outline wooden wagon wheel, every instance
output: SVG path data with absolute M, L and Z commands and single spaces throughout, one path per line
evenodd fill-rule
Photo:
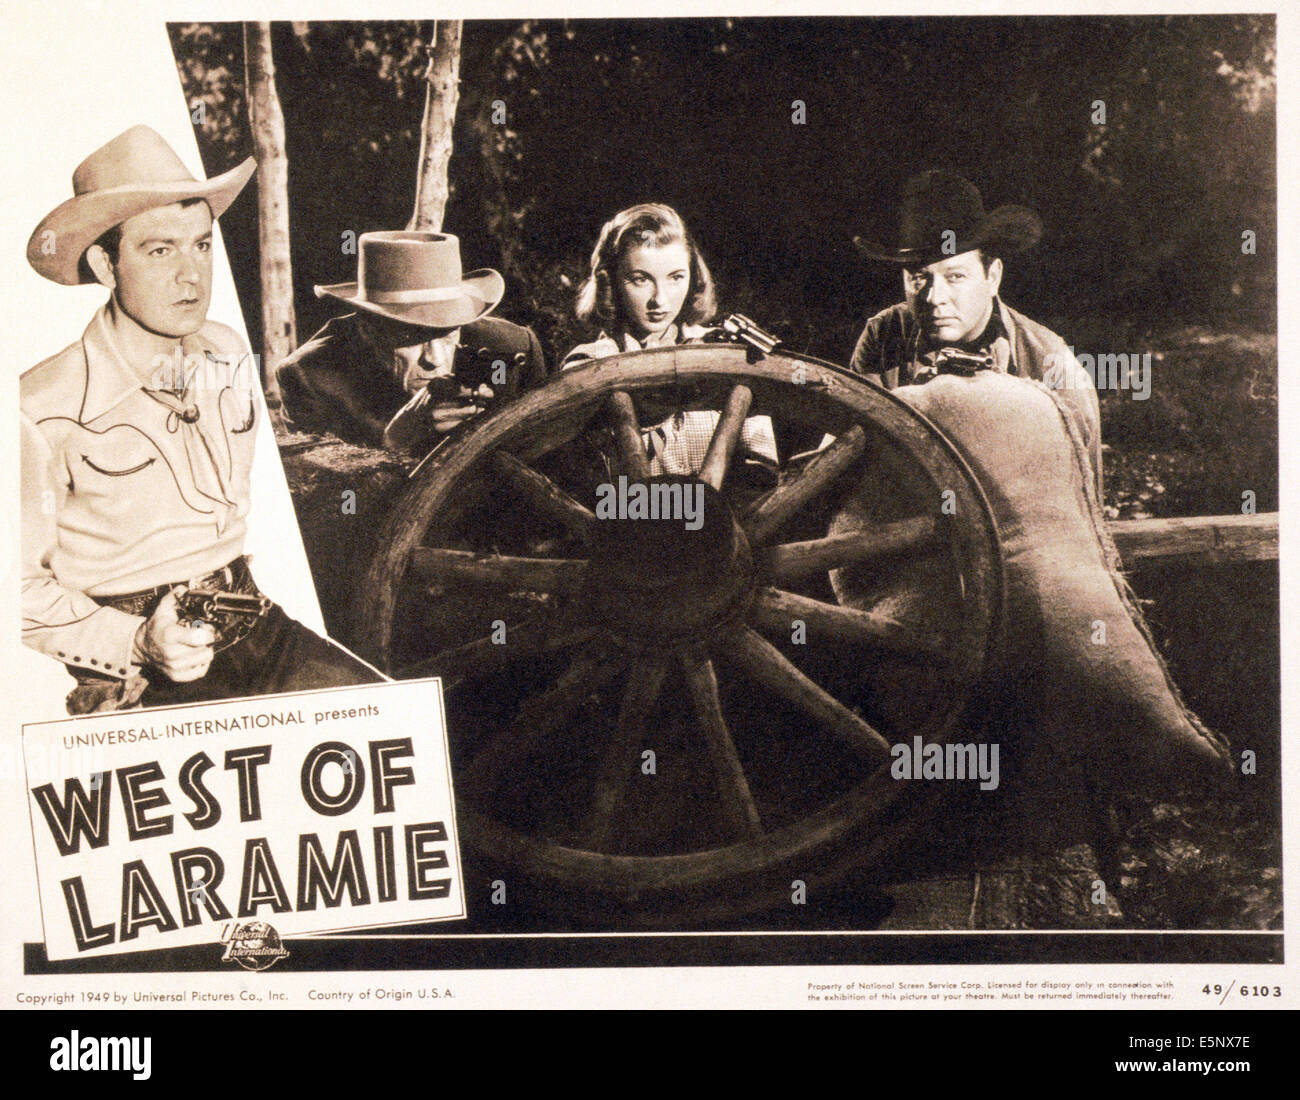
M 635 925 L 665 926 L 737 914 L 849 866 L 878 867 L 905 831 L 913 785 L 889 778 L 890 741 L 946 735 L 982 671 L 1000 621 L 1003 569 L 994 521 L 976 480 L 941 432 L 891 394 L 822 361 L 722 344 L 698 344 L 617 355 L 569 372 L 449 437 L 425 460 L 390 514 L 356 602 L 355 631 L 362 652 L 401 678 L 440 674 L 446 688 L 460 831 L 472 851 L 584 911 Z M 693 531 L 683 521 L 597 519 L 592 506 L 598 480 L 667 485 L 674 478 L 652 478 L 636 417 L 665 404 L 721 411 L 698 476 L 704 516 Z M 835 439 L 783 468 L 778 485 L 761 494 L 736 488 L 734 454 L 746 417 L 763 416 Z M 932 614 L 911 620 L 897 614 L 900 579 Z M 574 455 L 595 457 L 593 475 L 574 476 Z M 833 518 L 846 501 L 856 502 L 851 525 Z

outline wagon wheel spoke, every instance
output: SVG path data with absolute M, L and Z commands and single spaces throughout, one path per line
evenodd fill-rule
M 813 540 L 778 544 L 756 554 L 760 566 L 774 582 L 791 582 L 813 574 L 864 563 L 905 552 L 917 552 L 927 550 L 938 541 L 940 521 L 934 517 L 919 516 L 882 524 L 870 530 L 843 533 Z
M 590 648 L 579 653 L 549 689 L 526 700 L 512 721 L 492 737 L 474 757 L 457 781 L 457 785 L 463 794 L 483 796 L 493 789 L 506 769 L 523 761 L 541 741 L 567 724 L 590 695 L 600 690 L 620 669 L 621 661 L 601 657 L 596 649 Z
M 736 384 L 728 394 L 719 421 L 711 439 L 698 475 L 699 479 L 717 490 L 721 491 L 728 466 L 741 435 L 745 419 L 752 401 L 752 392 L 746 385 Z
M 840 737 L 872 765 L 882 764 L 890 755 L 890 744 L 874 729 L 809 678 L 771 644 L 751 629 L 743 628 L 727 637 L 715 647 L 715 655 L 796 706 Z
M 441 585 L 457 583 L 496 588 L 559 594 L 574 594 L 581 589 L 586 575 L 587 563 L 586 559 L 542 558 L 495 555 L 486 556 L 469 551 L 435 547 L 417 547 L 411 551 L 408 569 L 413 576 L 427 583 Z
M 760 545 L 766 542 L 784 523 L 832 485 L 866 450 L 866 434 L 861 425 L 854 425 L 823 450 L 817 453 L 796 476 L 757 501 L 745 516 L 744 529 L 752 545 Z
M 615 443 L 622 472 L 634 480 L 646 480 L 650 475 L 649 461 L 641 438 L 639 424 L 632 399 L 626 391 L 617 391 L 610 395 L 608 405 L 613 422 Z
M 436 654 L 395 670 L 394 674 L 397 679 L 412 679 L 439 675 L 451 685 L 467 675 L 490 668 L 498 668 L 513 661 L 562 650 L 591 640 L 598 632 L 595 626 L 578 624 L 567 617 L 535 616 L 514 625 L 506 626 L 505 643 L 497 641 L 491 633 L 461 645 L 445 649 Z
M 957 721 L 994 640 L 1003 601 L 1003 565 L 996 526 L 976 478 L 924 417 L 862 382 L 822 372 L 822 387 L 795 385 L 802 358 L 778 350 L 755 357 L 748 349 L 718 343 L 631 351 L 568 373 L 520 402 L 508 403 L 423 464 L 387 520 L 353 610 L 359 648 L 397 656 L 401 675 L 438 674 L 456 685 L 447 696 L 464 842 L 489 866 L 511 868 L 554 891 L 556 907 L 601 925 L 671 928 L 759 911 L 788 868 L 805 864 L 834 882 L 851 861 L 870 875 L 887 868 L 912 802 L 932 789 L 892 783 L 888 742 L 881 735 L 943 737 Z M 744 526 L 750 554 L 712 552 L 712 531 L 662 545 L 593 522 L 592 477 L 642 479 L 658 466 L 638 414 L 650 415 L 642 394 L 713 394 L 689 407 L 717 409 L 698 473 Z M 736 483 L 744 438 L 756 412 L 783 411 L 796 424 L 824 424 L 835 434 L 829 445 L 781 471 L 780 484 L 757 499 Z M 662 788 L 642 788 L 641 750 L 656 746 L 661 718 L 675 736 L 695 739 L 670 766 Z M 861 590 L 929 575 L 942 599 L 963 592 L 944 616 L 914 585 L 899 593 L 919 621 Z M 828 641 L 805 661 L 784 646 L 792 618 Z M 933 507 L 933 485 L 953 485 L 959 503 L 951 517 Z M 946 661 L 924 636 L 914 639 L 880 616 L 898 616 L 918 635 L 935 634 L 950 643 Z M 658 629 L 710 641 L 648 648 Z M 509 645 L 493 645 L 493 619 L 506 619 Z M 471 493 L 486 489 L 490 507 L 465 506 Z M 695 762 L 707 775 L 682 775 L 671 765 Z M 854 606 L 837 609 L 828 584 Z M 502 519 L 497 546 L 485 523 Z M 469 716 L 493 714 L 476 729 Z
M 577 501 L 544 474 L 534 469 L 507 451 L 498 451 L 493 457 L 493 468 L 507 482 L 512 492 L 540 513 L 557 521 L 571 534 L 584 540 L 588 538 L 595 521 L 593 512 Z
M 767 588 L 759 592 L 752 606 L 751 620 L 759 627 L 789 635 L 796 620 L 803 622 L 809 634 L 827 640 L 888 650 L 910 658 L 946 664 L 947 652 L 940 637 L 916 630 L 885 615 L 827 603 L 781 589 Z
M 583 833 L 583 843 L 594 851 L 608 851 L 623 803 L 637 751 L 642 742 L 668 667 L 668 654 L 657 653 L 641 657 L 633 666 L 626 685 L 613 736 L 597 772 L 593 801 Z
M 728 827 L 741 838 L 756 838 L 763 834 L 761 821 L 744 771 L 721 709 L 716 675 L 713 664 L 709 659 L 684 651 L 681 656 L 686 682 L 716 775 L 721 801 L 720 811 Z

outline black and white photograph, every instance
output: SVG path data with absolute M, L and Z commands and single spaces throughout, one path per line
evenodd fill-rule
M 36 890 L 8 902 L 24 979 L 221 976 L 232 934 L 270 943 L 272 975 L 314 976 L 297 1008 L 356 1008 L 367 972 L 814 968 L 773 1002 L 787 1007 L 1210 1007 L 1294 995 L 1269 979 L 1284 966 L 1277 16 L 1267 13 L 783 14 L 165 20 L 150 26 L 155 96 L 81 119 L 24 188 L 16 284 L 62 303 L 57 323 L 12 313 L 22 663 L 50 689 L 21 712 L 37 724 L 51 743 L 92 745 L 69 731 L 189 728 L 206 713 L 314 714 L 313 723 L 360 721 L 367 700 L 403 700 L 401 717 L 284 741 L 315 814 L 352 813 L 358 832 L 269 806 L 267 836 L 280 870 L 210 848 L 197 878 L 171 854 L 176 888 L 64 886 L 73 947 L 53 953 L 35 924 Z M 173 805 L 178 830 L 158 851 L 203 842 L 204 813 L 250 814 L 251 766 L 168 749 L 147 774 L 129 750 L 93 769 L 34 759 L 38 728 L 12 789 L 42 853 L 24 880 L 59 907 L 50 863 L 87 844 L 136 842 Z M 337 921 L 276 920 L 320 891 Z M 421 898 L 464 900 L 419 919 Z M 944 980 L 908 993 L 911 967 Z

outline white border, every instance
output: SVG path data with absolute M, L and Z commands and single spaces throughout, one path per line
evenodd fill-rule
M 162 25 L 167 20 L 422 18 L 610 17 L 603 0 L 484 0 L 471 4 L 389 2 L 377 0 L 49 0 L 6 5 L 0 50 L 7 156 L 0 160 L 0 284 L 9 373 L 3 382 L 5 410 L 16 408 L 16 374 L 78 336 L 93 307 L 92 292 L 44 285 L 21 261 L 27 234 L 40 216 L 65 196 L 70 170 L 81 156 L 131 123 L 146 120 L 165 133 L 196 171 L 199 165 Z M 393 999 L 372 996 L 382 989 L 446 986 L 454 990 L 456 1007 L 628 1006 L 807 1007 L 806 984 L 875 980 L 983 980 L 991 975 L 1100 981 L 1173 978 L 1176 1007 L 1213 1007 L 1198 990 L 1206 983 L 1282 985 L 1282 1001 L 1246 1001 L 1234 1007 L 1300 1007 L 1300 967 L 1293 961 L 1284 966 L 1197 965 L 1083 965 L 728 967 L 450 972 L 439 974 L 263 974 L 139 975 L 125 984 L 148 990 L 250 988 L 249 978 L 286 993 L 288 1000 L 262 1007 L 330 1007 L 309 997 L 311 989 L 371 990 L 368 1007 L 389 1007 Z M 1280 305 L 1288 307 L 1300 237 L 1295 183 L 1297 115 L 1295 43 L 1300 13 L 1273 5 L 1213 2 L 1041 3 L 783 3 L 665 0 L 639 13 L 653 16 L 1203 14 L 1272 11 L 1278 17 Z M 1282 505 L 1283 760 L 1286 952 L 1294 961 L 1297 864 L 1295 825 L 1300 774 L 1294 750 L 1295 671 L 1300 628 L 1290 547 L 1297 532 L 1291 516 L 1298 470 L 1296 397 L 1289 380 L 1300 357 L 1300 315 L 1283 307 L 1279 321 Z M 73 991 L 105 985 L 104 978 L 22 977 L 16 946 L 40 934 L 32 875 L 18 860 L 0 897 L 0 1004 L 15 1008 L 20 991 Z M 35 704 L 49 677 L 42 661 L 18 645 L 15 622 L 3 640 L 9 706 L 1 736 L 15 737 L 22 721 L 49 719 L 49 709 Z M 0 464 L 0 499 L 17 500 L 17 446 L 10 415 L 0 430 L 8 461 Z M 0 788 L 0 824 L 9 836 L 25 834 L 24 798 L 10 786 Z M 0 511 L 0 532 L 12 549 L 3 581 L 8 606 L 16 607 L 16 534 L 11 511 Z M 228 272 L 215 287 L 212 317 L 240 327 Z M 272 504 L 258 509 L 279 519 L 292 516 L 282 478 L 271 474 L 262 485 Z M 286 590 L 306 576 L 296 529 L 285 540 Z

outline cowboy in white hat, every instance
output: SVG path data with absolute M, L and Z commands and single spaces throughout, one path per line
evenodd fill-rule
M 63 285 L 98 282 L 110 292 L 79 340 L 21 376 L 24 642 L 67 665 L 79 684 L 67 701 L 72 713 L 373 681 L 382 677 L 261 598 L 248 601 L 262 609 L 258 615 L 216 617 L 216 622 L 181 622 L 175 597 L 184 588 L 201 588 L 260 598 L 243 552 L 258 407 L 256 366 L 235 332 L 206 318 L 211 293 L 213 220 L 233 201 L 256 169 L 252 158 L 213 179 L 196 180 L 159 134 L 136 125 L 87 157 L 73 174 L 73 196 L 43 219 L 31 236 L 26 254 L 36 272 Z
M 454 235 L 419 231 L 365 232 L 358 240 L 357 280 L 315 287 L 317 295 L 347 303 L 354 311 L 333 319 L 276 369 L 287 425 L 302 431 L 330 432 L 346 440 L 421 455 L 456 426 L 546 378 L 547 366 L 535 333 L 490 315 L 504 295 L 504 280 L 490 268 L 462 274 L 459 241 Z
M 902 266 L 905 300 L 869 318 L 852 354 L 851 369 L 888 388 L 922 382 L 940 372 L 968 373 L 985 368 L 1042 381 L 1057 391 L 1076 416 L 1100 486 L 1101 461 L 1098 400 L 1091 378 L 1079 365 L 1060 336 L 1006 305 L 998 294 L 1004 267 L 1001 256 L 1022 252 L 1037 243 L 1043 230 L 1038 216 L 1024 206 L 1004 205 L 986 213 L 978 189 L 965 178 L 935 169 L 913 176 L 905 185 L 896 239 L 889 245 L 856 237 L 855 244 L 871 258 Z

